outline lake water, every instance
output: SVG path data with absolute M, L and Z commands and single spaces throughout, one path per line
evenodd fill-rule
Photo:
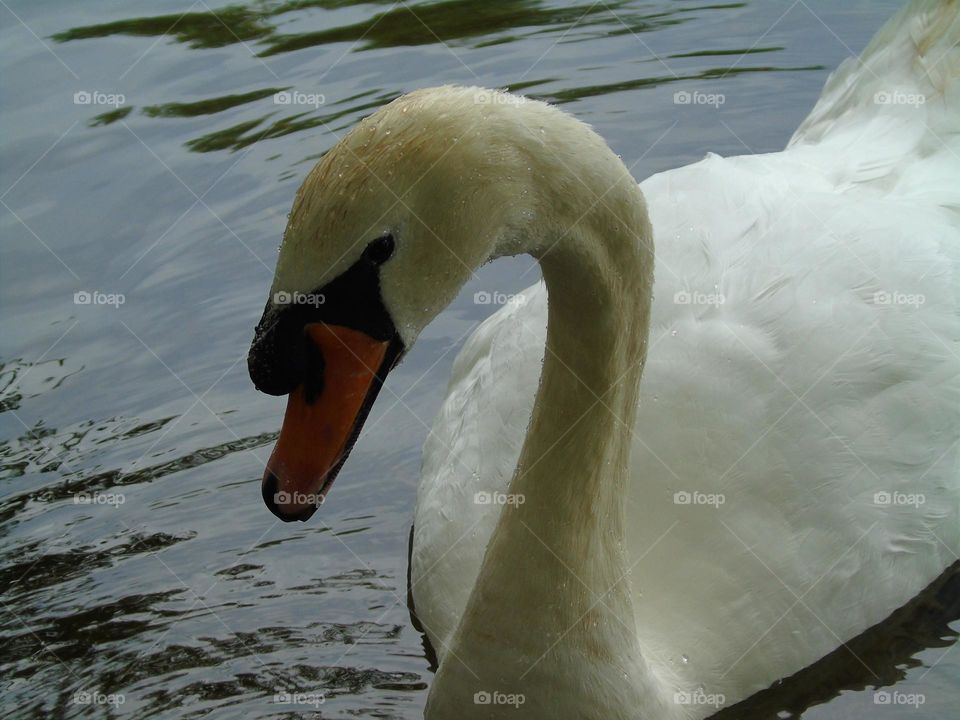
M 477 291 L 514 293 L 538 277 L 529 259 L 502 260 L 486 268 L 429 328 L 403 365 L 392 374 L 327 505 L 305 526 L 277 522 L 260 501 L 259 479 L 285 403 L 253 391 L 244 358 L 268 290 L 277 248 L 295 190 L 316 159 L 360 118 L 406 90 L 449 82 L 508 87 L 555 102 L 596 127 L 639 178 L 697 160 L 708 150 L 727 155 L 780 149 L 814 102 L 831 68 L 862 47 L 899 3 L 882 0 L 726 3 L 684 0 L 569 2 L 455 0 L 399 4 L 380 0 L 261 1 L 221 6 L 213 1 L 4 1 L 0 10 L 3 128 L 0 191 L 2 338 L 0 348 L 0 529 L 2 714 L 14 718 L 420 717 L 432 674 L 406 610 L 406 550 L 422 444 L 444 391 L 450 365 L 465 336 L 494 308 L 473 302 Z M 923 694 L 923 706 L 891 709 L 882 717 L 943 718 L 960 699 L 960 657 L 953 632 L 939 627 L 896 672 L 896 691 Z M 809 719 L 878 717 L 872 689 L 861 684 L 838 691 L 802 714 Z M 678 105 L 672 99 L 678 91 L 717 95 L 714 103 Z M 299 704 L 277 702 L 284 693 L 304 693 Z

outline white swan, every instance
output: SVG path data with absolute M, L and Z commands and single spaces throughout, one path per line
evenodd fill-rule
M 428 718 L 698 718 L 741 700 L 812 663 L 902 606 L 957 559 L 960 543 L 960 13 L 955 1 L 910 4 L 881 31 L 859 60 L 848 61 L 832 76 L 819 103 L 782 153 L 706 160 L 636 184 L 618 158 L 584 125 L 553 107 L 485 89 L 448 87 L 411 92 L 364 120 L 316 165 L 297 195 L 280 253 L 271 297 L 251 350 L 250 373 L 260 390 L 290 396 L 286 418 L 263 484 L 266 503 L 284 519 L 306 519 L 327 493 L 388 370 L 482 263 L 494 257 L 528 252 L 539 260 L 545 280 L 481 325 L 456 361 L 449 392 L 424 451 L 412 556 L 412 586 L 417 613 L 441 659 L 425 711 Z

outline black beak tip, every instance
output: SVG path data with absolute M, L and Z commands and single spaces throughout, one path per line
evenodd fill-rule
M 262 482 L 261 489 L 264 502 L 267 507 L 276 517 L 285 522 L 291 522 L 295 521 L 306 522 L 316 511 L 318 507 L 307 507 L 298 512 L 290 513 L 285 512 L 277 505 L 277 499 L 279 483 L 277 478 L 273 472 L 269 472 Z

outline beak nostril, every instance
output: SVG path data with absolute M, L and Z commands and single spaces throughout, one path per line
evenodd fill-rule
M 301 510 L 289 513 L 284 511 L 278 504 L 279 484 L 277 477 L 273 472 L 268 470 L 266 475 L 263 480 L 261 486 L 262 497 L 266 506 L 276 517 L 285 522 L 300 521 L 306 521 L 313 515 L 317 508 L 315 507 L 306 507 Z

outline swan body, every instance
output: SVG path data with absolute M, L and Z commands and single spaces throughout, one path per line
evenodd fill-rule
M 271 297 L 323 290 L 337 297 L 305 317 L 269 302 L 251 352 L 251 375 L 262 390 L 292 396 L 263 490 L 269 506 L 284 519 L 305 519 L 294 493 L 326 495 L 386 371 L 486 260 L 524 252 L 538 259 L 545 279 L 480 325 L 457 358 L 447 396 L 425 447 L 411 558 L 411 585 L 416 611 L 440 660 L 426 709 L 428 720 L 487 718 L 634 720 L 706 717 L 808 666 L 902 606 L 956 560 L 960 547 L 960 325 L 960 13 L 956 2 L 910 4 L 881 31 L 859 61 L 849 61 L 830 78 L 821 100 L 782 153 L 705 160 L 637 183 L 603 141 L 585 125 L 549 105 L 479 88 L 442 87 L 407 94 L 361 122 L 316 165 L 297 195 L 278 259 Z M 922 94 L 923 105 L 876 102 L 878 91 Z M 329 440 L 321 468 L 296 454 Z M 296 429 L 305 422 L 327 423 L 314 439 Z
M 905 46 L 923 23 L 944 22 L 911 14 L 891 23 L 865 55 L 878 77 L 850 62 L 835 74 L 816 108 L 782 153 L 726 158 L 711 155 L 698 164 L 659 174 L 641 183 L 654 230 L 657 264 L 649 348 L 632 445 L 625 538 L 638 643 L 670 696 L 660 717 L 703 717 L 807 666 L 901 606 L 956 559 L 960 545 L 960 304 L 960 122 L 956 48 L 929 87 L 916 81 L 917 51 Z M 455 362 L 449 389 L 424 450 L 411 560 L 414 605 L 443 664 L 499 519 L 518 500 L 509 491 L 534 403 L 547 328 L 547 288 L 541 283 L 527 290 L 477 328 Z M 890 85 L 903 93 L 925 93 L 931 106 L 890 112 L 869 99 Z M 509 608 L 519 634 L 539 610 L 518 594 Z M 531 533 L 517 553 L 549 553 Z M 959 38 L 956 15 L 941 30 Z M 576 567 L 560 588 L 579 585 Z M 546 582 L 533 574 L 524 583 Z

